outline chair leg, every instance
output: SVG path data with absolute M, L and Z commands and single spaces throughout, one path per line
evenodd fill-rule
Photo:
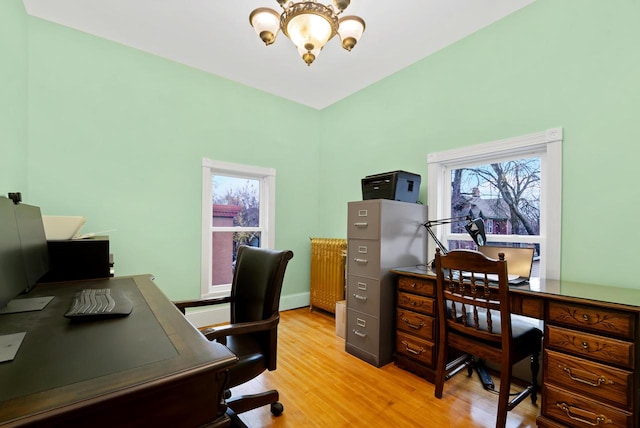
M 439 344 L 437 359 L 435 383 L 435 390 L 434 394 L 436 398 L 442 398 L 443 392 L 443 388 L 447 372 L 446 368 L 447 364 L 446 362 L 448 351 L 446 344 L 441 340 Z
M 539 352 L 535 352 L 535 353 L 531 355 L 531 367 L 532 379 L 531 386 L 532 384 L 531 393 L 531 400 L 534 405 L 536 404 L 537 400 L 538 382 L 537 382 L 540 365 L 539 362 Z
M 278 402 L 279 398 L 278 390 L 270 390 L 262 393 L 239 396 L 235 398 L 230 399 L 226 402 L 227 406 L 237 414 L 239 414 L 267 405 L 272 405 L 271 409 L 273 413 L 273 404 Z M 277 416 L 282 413 L 282 409 L 278 412 L 277 407 L 275 413 L 279 413 Z
M 505 428 L 507 417 L 507 413 L 509 409 L 510 388 L 512 373 L 512 367 L 509 365 L 501 367 L 501 374 L 499 395 L 497 415 L 496 428 Z

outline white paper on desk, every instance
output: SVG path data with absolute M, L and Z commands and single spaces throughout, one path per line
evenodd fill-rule
M 22 332 L 18 333 L 4 335 L 0 335 L 0 362 L 12 361 L 15 357 L 25 336 L 26 336 L 26 332 Z

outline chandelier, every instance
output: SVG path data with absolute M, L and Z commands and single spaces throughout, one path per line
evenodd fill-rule
M 249 18 L 250 23 L 262 40 L 267 46 L 275 42 L 278 31 L 281 30 L 294 44 L 305 63 L 310 66 L 328 41 L 338 34 L 343 48 L 349 51 L 356 45 L 365 29 L 365 21 L 358 16 L 346 16 L 339 18 L 342 13 L 350 4 L 350 0 L 333 0 L 333 5 L 325 5 L 313 0 L 296 2 L 291 0 L 276 0 L 283 9 L 281 14 L 270 8 L 259 8 L 252 11 Z

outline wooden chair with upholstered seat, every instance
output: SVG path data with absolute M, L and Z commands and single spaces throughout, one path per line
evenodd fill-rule
M 538 328 L 510 314 L 507 264 L 501 252 L 498 260 L 488 258 L 479 252 L 467 250 L 454 250 L 443 256 L 437 249 L 435 260 L 436 267 L 439 331 L 435 396 L 441 399 L 445 380 L 466 367 L 470 376 L 473 356 L 498 363 L 500 368 L 500 381 L 496 427 L 505 427 L 508 412 L 530 394 L 533 404 L 537 399 L 537 381 L 542 334 Z M 528 357 L 531 359 L 531 383 L 511 399 L 512 365 Z M 464 353 L 463 357 L 448 363 L 454 355 L 451 348 Z
M 276 370 L 277 342 L 277 331 L 279 320 L 279 304 L 284 275 L 288 262 L 293 256 L 292 251 L 281 251 L 242 246 L 238 249 L 230 296 L 224 298 L 174 302 L 184 314 L 189 307 L 197 307 L 225 303 L 230 303 L 230 324 L 201 330 L 209 340 L 221 342 L 229 348 L 238 358 L 238 363 L 229 369 L 227 388 L 232 388 L 242 384 L 256 377 L 266 370 Z M 226 399 L 227 412 L 237 425 L 243 425 L 236 415 L 268 404 L 272 413 L 278 417 L 284 410 L 276 390 L 264 392 L 232 398 L 227 390 Z

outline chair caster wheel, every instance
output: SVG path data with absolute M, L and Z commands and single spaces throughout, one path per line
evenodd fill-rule
M 283 413 L 284 409 L 283 405 L 279 402 L 274 402 L 276 403 L 272 403 L 270 406 L 271 413 L 275 416 L 279 416 Z

